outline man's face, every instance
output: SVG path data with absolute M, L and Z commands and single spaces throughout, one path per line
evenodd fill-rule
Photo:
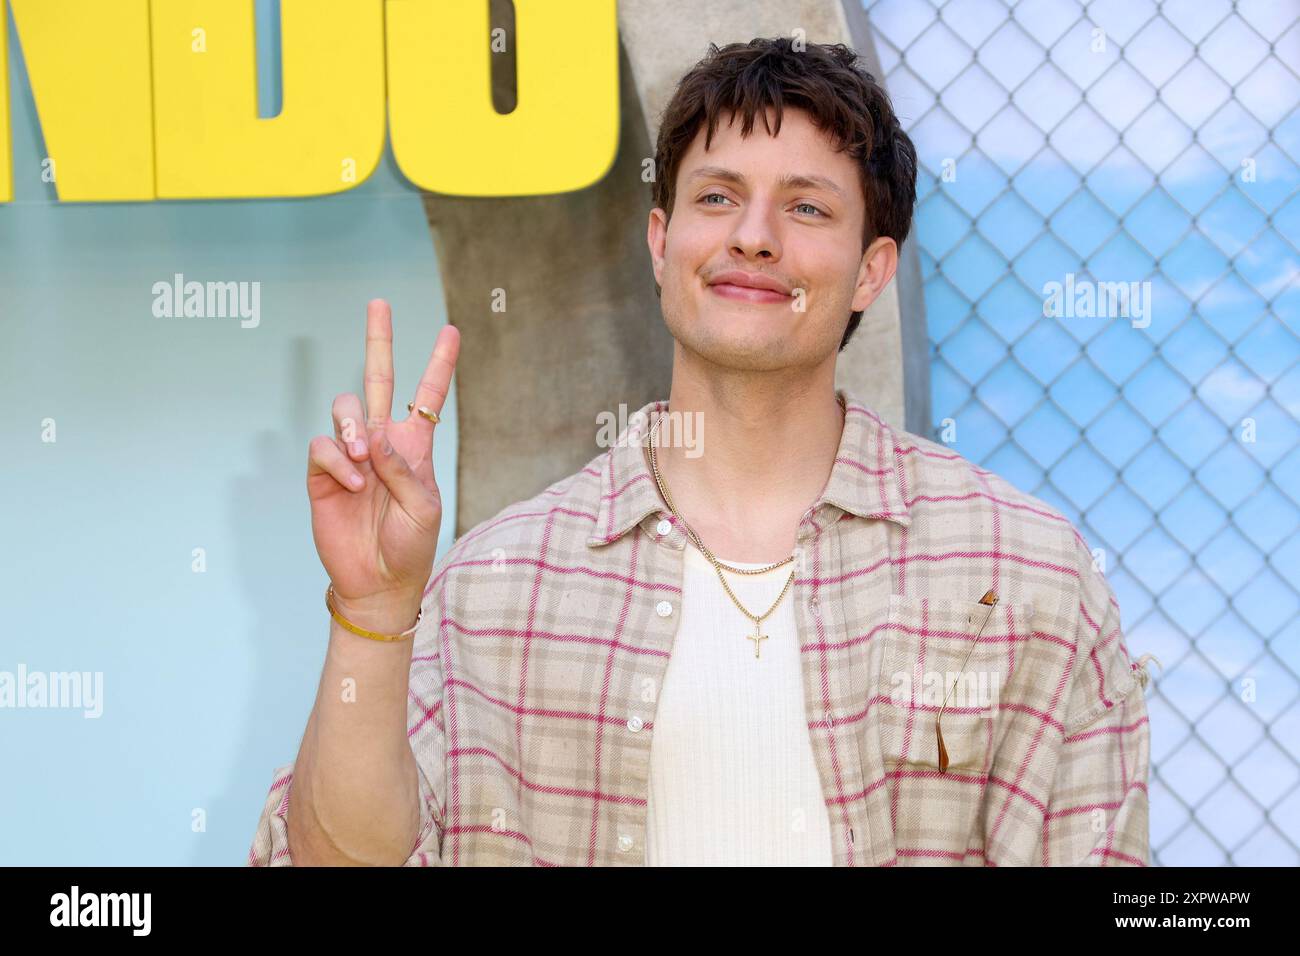
M 862 247 L 865 203 L 855 162 L 820 131 L 802 109 L 785 109 L 779 136 L 771 136 L 758 118 L 748 137 L 741 138 L 739 118 L 720 124 L 706 153 L 702 128 L 680 163 L 671 220 L 658 208 L 651 211 L 648 239 L 666 323 L 676 341 L 712 362 L 730 368 L 759 371 L 820 364 L 835 356 L 852 311 L 866 308 L 893 275 L 897 260 L 894 241 L 879 237 L 865 253 Z M 762 279 L 777 286 L 774 292 L 745 286 Z

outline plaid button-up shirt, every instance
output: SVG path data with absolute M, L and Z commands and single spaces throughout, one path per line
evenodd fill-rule
M 934 442 L 892 427 L 843 390 L 847 418 L 828 483 L 798 525 L 793 588 L 806 719 L 831 826 L 834 865 L 1147 865 L 1149 721 L 1143 694 L 1147 673 L 1124 648 L 1119 606 L 1085 541 L 1060 512 Z M 686 534 L 659 495 L 641 440 L 628 439 L 637 417 L 614 445 L 576 473 L 464 533 L 433 568 L 410 671 L 408 738 L 418 765 L 423 824 L 407 865 L 624 865 L 644 862 L 648 779 L 656 706 L 680 616 Z M 276 770 L 249 856 L 252 865 L 289 865 L 286 821 L 292 766 Z M 949 689 L 941 725 L 950 765 L 938 770 L 935 721 Z M 987 621 L 979 598 L 991 589 L 999 598 Z M 662 400 L 640 409 L 643 423 L 668 407 Z

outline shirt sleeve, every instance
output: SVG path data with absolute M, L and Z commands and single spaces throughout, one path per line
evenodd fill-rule
M 422 618 L 413 640 L 408 699 L 408 737 L 417 767 L 421 819 L 417 838 L 403 866 L 442 866 L 441 847 L 445 815 L 445 727 L 443 711 L 443 672 L 439 645 L 442 588 L 434 588 L 424 601 Z M 276 768 L 247 858 L 250 866 L 293 866 L 287 838 L 287 815 L 294 768 L 292 763 Z M 439 574 L 435 567 L 434 581 Z
M 1075 635 L 1076 651 L 1065 692 L 1059 751 L 1043 824 L 1042 864 L 1054 866 L 1149 866 L 1148 782 L 1150 745 L 1148 716 L 1144 697 L 1146 656 L 1136 663 L 1130 660 L 1121 628 L 1121 612 L 1112 589 L 1095 565 L 1086 544 L 1078 537 L 1079 605 Z

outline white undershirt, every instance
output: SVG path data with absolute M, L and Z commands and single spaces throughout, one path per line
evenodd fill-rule
M 808 731 L 791 585 L 774 612 L 762 622 L 761 657 L 754 655 L 754 626 L 728 598 L 711 563 L 690 543 L 686 544 L 681 616 L 656 710 L 651 750 L 646 837 L 646 865 L 832 865 L 829 819 Z M 724 571 L 728 585 L 749 611 L 762 614 L 779 595 L 794 565 L 790 564 L 761 575 L 740 575 Z M 728 561 L 723 563 L 754 569 L 763 564 Z

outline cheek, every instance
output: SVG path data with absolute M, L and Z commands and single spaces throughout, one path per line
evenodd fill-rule
M 858 260 L 841 259 L 833 260 L 828 258 L 821 261 L 809 274 L 809 281 L 813 288 L 819 292 L 822 298 L 838 307 L 841 303 L 851 301 L 856 284 Z
M 677 228 L 669 230 L 666 241 L 666 254 L 679 263 L 693 263 L 709 245 L 708 237 L 698 228 L 687 222 L 676 223 Z
M 727 252 L 731 228 L 724 219 L 693 215 L 690 209 L 678 213 L 670 223 L 665 237 L 665 256 L 671 258 L 681 266 L 698 269 L 710 262 L 716 261 Z

